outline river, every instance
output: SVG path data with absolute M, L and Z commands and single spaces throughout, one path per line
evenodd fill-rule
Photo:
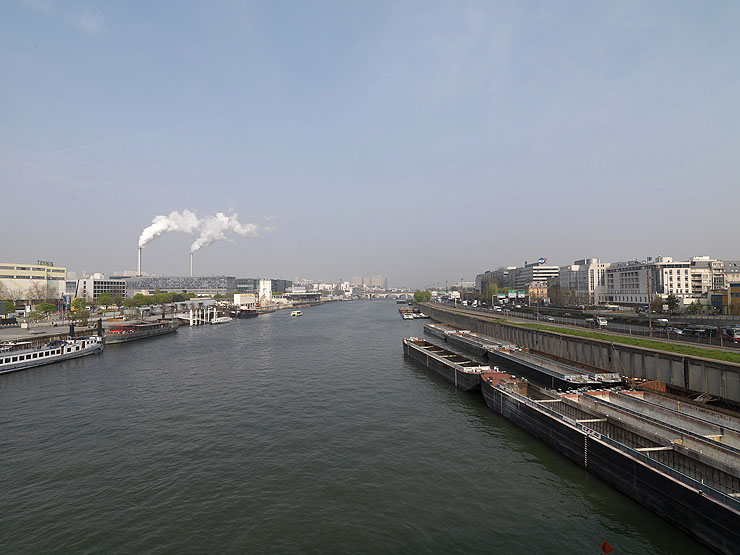
M 423 334 L 423 320 L 402 321 L 393 301 L 381 300 L 331 304 L 305 309 L 299 319 L 284 311 L 218 326 L 181 327 L 178 333 L 150 340 L 106 347 L 103 354 L 0 376 L 0 544 L 3 553 L 218 552 L 281 553 L 602 553 L 598 545 L 607 540 L 616 553 L 702 554 L 705 547 L 489 410 L 479 394 L 464 394 L 403 357 L 401 337 Z

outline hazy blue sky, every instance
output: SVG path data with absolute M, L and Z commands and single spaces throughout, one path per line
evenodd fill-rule
M 0 0 L 0 186 L 3 210 L 0 259 L 18 261 L 52 260 L 77 272 L 135 269 L 138 236 L 155 215 L 186 209 L 205 215 L 234 210 L 242 223 L 276 226 L 274 231 L 212 244 L 196 253 L 195 273 L 225 273 L 238 276 L 309 277 L 327 280 L 374 274 L 386 275 L 393 286 L 471 279 L 485 269 L 548 257 L 551 263 L 565 264 L 586 256 L 615 261 L 661 254 L 683 259 L 699 254 L 740 259 L 740 1 L 495 2 L 311 1 L 216 2 Z M 169 233 L 144 247 L 144 270 L 174 274 L 187 273 L 190 236 Z

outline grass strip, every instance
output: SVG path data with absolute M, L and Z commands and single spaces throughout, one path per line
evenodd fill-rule
M 612 335 L 591 331 L 562 328 L 533 323 L 517 323 L 506 320 L 507 324 L 526 328 L 530 328 L 587 338 L 596 339 L 619 344 L 623 344 L 693 356 L 735 363 L 740 364 L 740 353 L 724 351 L 708 348 L 662 342 L 657 340 Z

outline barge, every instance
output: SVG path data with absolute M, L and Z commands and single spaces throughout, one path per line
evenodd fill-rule
M 448 335 L 455 333 L 466 331 L 456 327 L 445 324 L 435 323 L 425 324 L 424 329 L 425 332 L 442 339 L 447 340 Z
M 117 344 L 177 332 L 178 324 L 176 320 L 160 320 L 155 322 L 134 321 L 113 325 L 105 331 L 104 338 L 106 344 Z
M 487 356 L 490 361 L 504 370 L 510 373 L 523 376 L 543 386 L 554 389 L 567 390 L 581 388 L 598 388 L 609 387 L 621 384 L 621 379 L 618 374 L 593 374 L 577 368 L 520 350 L 489 350 Z
M 433 371 L 457 388 L 468 392 L 480 390 L 480 373 L 492 371 L 490 366 L 484 366 L 470 359 L 437 346 L 422 339 L 411 337 L 403 339 L 404 354 L 420 364 Z
M 736 439 L 719 425 L 716 430 L 692 417 L 674 411 L 651 413 L 648 406 L 640 406 L 639 395 L 624 401 L 624 394 L 611 391 L 559 394 L 525 382 L 496 382 L 483 379 L 481 388 L 486 404 L 493 410 L 633 499 L 721 553 L 737 553 L 740 537 L 740 452 L 733 444 Z
M 82 337 L 51 341 L 41 346 L 34 346 L 32 342 L 17 342 L 0 345 L 0 374 L 22 370 L 29 368 L 102 352 L 103 348 L 103 342 L 100 336 L 94 335 L 89 337 Z
M 492 338 L 473 332 L 465 330 L 460 330 L 455 333 L 451 333 L 447 335 L 447 341 L 478 356 L 487 357 L 488 352 L 501 350 L 512 351 L 518 351 L 519 349 L 516 345 L 503 343 Z
M 229 311 L 229 315 L 233 318 L 239 319 L 243 319 L 257 317 L 258 313 L 256 309 L 237 308 L 239 309 L 233 309 Z

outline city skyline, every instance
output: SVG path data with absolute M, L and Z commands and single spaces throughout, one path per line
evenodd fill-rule
M 740 79 L 735 70 L 740 6 L 733 2 L 624 4 L 468 3 L 279 4 L 163 3 L 148 6 L 25 0 L 5 4 L 0 22 L 0 66 L 10 78 L 0 94 L 5 109 L 0 134 L 0 182 L 8 208 L 0 258 L 13 261 L 53 260 L 77 272 L 136 269 L 137 239 L 156 216 L 188 210 L 199 215 L 233 214 L 262 231 L 230 235 L 195 252 L 195 273 L 282 276 L 306 275 L 328 281 L 381 273 L 391 285 L 419 287 L 436 282 L 470 280 L 483 269 L 546 258 L 561 266 L 580 256 L 626 261 L 643 252 L 683 259 L 702 254 L 721 259 L 739 259 L 732 226 L 740 200 L 740 114 L 736 108 Z M 143 247 L 145 271 L 186 276 L 193 236 L 168 234 Z

